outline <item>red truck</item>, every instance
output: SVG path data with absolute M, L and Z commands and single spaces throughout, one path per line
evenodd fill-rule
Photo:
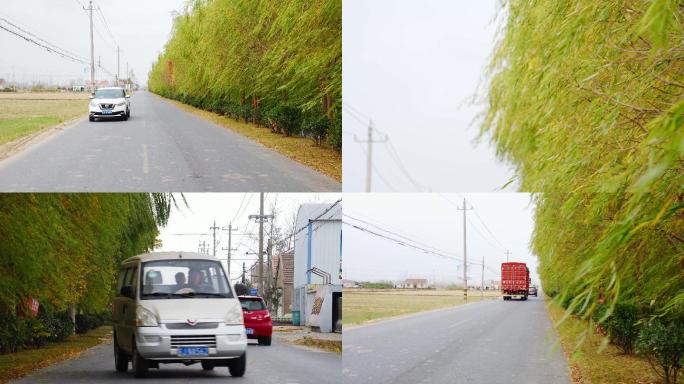
M 527 300 L 530 283 L 530 279 L 529 270 L 525 263 L 516 262 L 501 263 L 501 286 L 503 299 L 506 300 L 516 299 Z

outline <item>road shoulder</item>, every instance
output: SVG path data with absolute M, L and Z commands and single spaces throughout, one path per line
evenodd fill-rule
M 661 383 L 662 381 L 652 369 L 646 360 L 633 355 L 625 355 L 616 346 L 609 344 L 601 351 L 605 338 L 595 330 L 590 328 L 589 322 L 572 315 L 561 321 L 566 311 L 552 299 L 544 296 L 546 309 L 567 361 L 573 383 L 581 384 L 588 383 Z
M 81 115 L 80 117 L 64 122 L 54 126 L 44 128 L 38 131 L 30 133 L 12 141 L 0 145 L 0 162 L 16 155 L 35 145 L 40 143 L 51 137 L 77 125 L 77 124 L 86 119 Z
M 29 349 L 14 353 L 0 355 L 0 384 L 29 375 L 43 368 L 57 363 L 75 358 L 92 348 L 104 344 L 111 343 L 111 326 L 104 326 L 80 335 L 73 335 L 63 342 L 51 343 L 41 348 Z
M 182 103 L 178 101 L 166 98 L 150 92 L 150 94 L 185 111 L 243 136 L 261 145 L 301 164 L 317 171 L 341 183 L 342 178 L 342 156 L 341 152 L 331 148 L 316 146 L 311 139 L 307 138 L 288 136 L 272 132 L 268 128 L 260 127 L 250 123 L 245 123 Z

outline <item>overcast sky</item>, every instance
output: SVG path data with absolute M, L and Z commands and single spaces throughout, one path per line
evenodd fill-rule
M 534 225 L 533 215 L 534 211 L 529 194 L 519 193 L 432 194 L 406 193 L 402 194 L 390 193 L 345 193 L 344 208 L 344 221 L 378 232 L 371 224 L 443 250 L 454 255 L 455 259 L 442 258 L 392 242 L 345 225 L 343 240 L 343 274 L 345 279 L 360 280 L 402 280 L 406 278 L 427 278 L 432 282 L 435 278 L 438 283 L 462 283 L 463 245 L 463 213 L 456 207 L 462 205 L 463 198 L 467 199 L 467 207 L 475 209 L 467 211 L 466 230 L 468 260 L 480 264 L 469 266 L 469 279 L 479 285 L 481 280 L 481 261 L 485 257 L 485 280 L 500 280 L 500 264 L 506 261 L 505 249 L 511 249 L 510 261 L 526 262 L 531 270 L 533 283 L 540 283 L 536 270 L 538 261 L 528 248 Z
M 140 82 L 144 84 L 152 64 L 168 40 L 172 27 L 173 13 L 182 9 L 186 0 L 99 0 L 94 3 L 99 6 L 113 36 L 109 36 L 105 23 L 95 15 L 95 58 L 101 57 L 102 66 L 116 74 L 116 42 L 122 47 L 121 72 L 123 78 L 127 61 Z M 1 0 L 0 5 L 0 16 L 49 42 L 86 58 L 90 60 L 89 17 L 79 4 L 87 4 L 87 0 Z M 0 29 L 0 78 L 11 79 L 13 73 L 17 81 L 29 82 L 37 81 L 68 84 L 71 79 L 89 79 L 89 66 L 66 60 Z M 97 79 L 111 79 L 96 69 Z M 1 19 L 0 26 L 8 26 Z
M 401 0 L 344 0 L 343 5 L 343 97 L 345 111 L 343 115 L 344 137 L 344 191 L 363 191 L 365 187 L 366 161 L 365 146 L 354 142 L 355 136 L 365 141 L 367 128 L 366 118 L 372 118 L 378 130 L 387 134 L 410 175 L 420 184 L 435 191 L 493 191 L 505 184 L 512 176 L 509 167 L 497 161 L 493 150 L 485 141 L 476 147 L 473 142 L 478 135 L 478 127 L 470 124 L 485 107 L 469 102 L 483 83 L 484 70 L 494 46 L 496 31 L 501 18 L 497 19 L 499 0 L 429 0 L 423 1 Z M 390 144 L 376 144 L 373 150 L 376 168 L 373 191 L 417 191 L 419 187 L 414 186 L 392 160 Z M 515 191 L 517 185 L 512 185 L 506 190 Z
M 246 252 L 258 253 L 258 224 L 253 220 L 249 220 L 248 215 L 259 214 L 259 194 L 227 193 L 223 194 L 205 193 L 184 194 L 189 207 L 184 206 L 180 195 L 176 195 L 179 207 L 173 209 L 168 225 L 162 229 L 159 237 L 164 245 L 155 251 L 176 251 L 197 252 L 199 243 L 204 241 L 211 248 L 212 237 L 210 228 L 215 220 L 218 227 L 228 227 L 230 221 L 238 230 L 233 232 L 231 248 L 238 248 L 231 253 L 231 278 L 235 279 L 241 274 L 243 261 L 248 268 L 258 258 L 256 254 L 246 255 Z M 339 199 L 342 195 L 329 193 L 319 194 L 267 193 L 265 197 L 265 213 L 270 214 L 274 201 L 277 207 L 276 224 L 285 227 L 289 226 L 300 205 L 306 203 L 332 203 Z M 227 251 L 221 248 L 228 248 L 228 231 L 217 231 L 217 256 L 226 259 Z

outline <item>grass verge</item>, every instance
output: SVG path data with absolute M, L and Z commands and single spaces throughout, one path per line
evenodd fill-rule
M 21 138 L 25 136 L 49 127 L 54 126 L 87 114 L 88 100 L 56 99 L 50 99 L 28 100 L 26 95 L 15 95 L 16 98 L 11 99 L 7 98 L 0 98 L 0 144 L 4 144 Z
M 343 353 L 342 352 L 342 341 L 338 340 L 326 340 L 313 338 L 305 336 L 305 337 L 294 341 L 293 343 L 299 345 L 316 348 L 339 354 Z
M 40 348 L 26 350 L 15 353 L 0 355 L 0 383 L 6 383 L 12 380 L 25 376 L 37 370 L 58 362 L 75 357 L 87 349 L 107 341 L 111 340 L 111 326 L 105 326 L 92 330 L 82 335 L 74 335 L 70 337 L 64 342 L 52 343 Z
M 461 305 L 465 303 L 462 290 L 407 290 L 385 289 L 380 290 L 364 289 L 347 289 L 342 292 L 344 297 L 343 306 L 343 325 L 357 325 L 373 320 L 398 316 L 414 313 Z M 481 300 L 479 292 L 470 294 L 468 302 L 473 302 Z M 498 292 L 488 292 L 483 299 L 499 298 Z
M 182 109 L 227 128 L 253 140 L 283 155 L 320 172 L 340 182 L 342 178 L 342 153 L 332 148 L 316 146 L 311 139 L 299 137 L 288 137 L 281 134 L 273 133 L 270 129 L 232 119 L 228 117 L 193 107 L 180 102 L 159 96 Z
M 557 324 L 563 316 L 565 311 L 559 304 L 552 300 L 547 298 L 546 303 L 547 310 L 553 323 L 561 343 L 569 365 L 573 382 L 584 384 L 654 384 L 662 382 L 646 360 L 633 355 L 624 355 L 618 347 L 609 344 L 602 352 L 598 351 L 605 337 L 597 332 L 588 331 L 588 322 L 575 316 L 571 316 L 561 323 Z

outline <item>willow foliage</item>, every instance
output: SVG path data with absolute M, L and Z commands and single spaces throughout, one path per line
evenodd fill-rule
M 341 143 L 341 97 L 342 93 L 341 64 L 341 0 L 195 0 L 187 2 L 186 11 L 176 17 L 172 37 L 150 73 L 149 88 L 154 92 L 213 111 L 245 119 L 293 134 L 306 133 L 307 121 L 314 127 L 316 118 L 326 118 L 326 135 L 332 144 L 339 147 Z M 295 120 L 296 129 L 290 132 L 278 126 L 282 114 L 286 120 Z M 286 108 L 295 108 L 297 113 L 288 113 Z
M 170 197 L 165 195 L 129 194 L 0 194 L 0 300 L 0 318 L 13 315 L 20 300 L 29 297 L 33 297 L 56 310 L 64 310 L 69 304 L 77 304 L 79 308 L 87 312 L 97 312 L 106 309 L 112 295 L 112 289 L 119 264 L 124 259 L 151 249 L 158 232 L 158 225 L 164 225 L 170 214 Z
M 632 302 L 654 317 L 684 312 L 684 40 L 684 2 L 680 0 L 638 1 L 634 0 L 524 1 L 513 0 L 504 3 L 506 23 L 491 65 L 492 78 L 488 96 L 489 105 L 482 132 L 491 136 L 501 157 L 515 165 L 522 189 L 537 192 L 536 227 L 532 246 L 540 258 L 540 273 L 546 290 L 559 296 L 574 312 L 591 316 L 602 303 L 609 307 L 608 316 L 616 302 Z

